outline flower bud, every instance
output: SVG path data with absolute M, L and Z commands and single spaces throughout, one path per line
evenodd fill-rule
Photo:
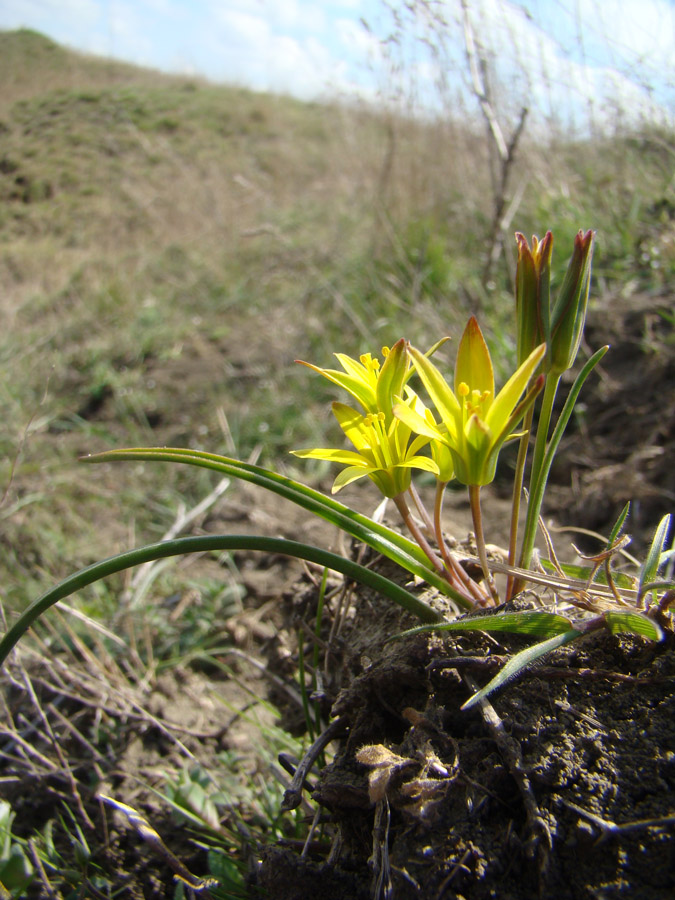
M 581 230 L 575 237 L 573 254 L 552 311 L 549 349 L 551 371 L 558 375 L 570 368 L 574 363 L 577 354 L 584 328 L 589 294 L 593 251 L 594 233 L 590 230 L 584 234 Z
M 548 343 L 550 328 L 549 316 L 550 304 L 550 267 L 553 243 L 553 234 L 549 230 L 541 241 L 534 235 L 531 250 L 524 235 L 516 232 L 516 240 L 518 244 L 518 256 L 515 291 L 516 295 L 517 347 L 518 365 L 522 364 L 534 349 L 542 343 Z

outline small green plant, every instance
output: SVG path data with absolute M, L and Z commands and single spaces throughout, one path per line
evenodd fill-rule
M 110 885 L 105 874 L 92 858 L 92 852 L 85 836 L 69 808 L 65 805 L 57 820 L 51 819 L 28 839 L 19 838 L 12 834 L 12 827 L 15 816 L 10 804 L 4 800 L 0 800 L 0 896 L 5 900 L 9 898 L 24 898 L 28 889 L 39 885 L 49 888 L 50 896 L 58 896 L 70 900 L 84 896 L 88 888 L 96 893 L 91 896 L 108 896 Z M 70 852 L 65 854 L 57 848 L 56 831 L 63 842 L 68 845 Z
M 562 374 L 574 364 L 583 333 L 589 293 L 594 234 L 590 231 L 576 235 L 573 254 L 554 303 L 550 296 L 552 233 L 528 243 L 519 233 L 515 304 L 518 368 L 498 393 L 495 389 L 492 360 L 477 320 L 471 316 L 459 343 L 452 389 L 431 357 L 448 339 L 442 338 L 424 354 L 402 339 L 383 351 L 384 362 L 367 352 L 358 359 L 336 353 L 342 371 L 304 364 L 350 394 L 360 408 L 334 401 L 333 413 L 353 449 L 325 448 L 293 451 L 299 457 L 327 460 L 344 465 L 333 483 L 333 493 L 366 476 L 395 504 L 412 538 L 352 510 L 335 499 L 267 469 L 203 451 L 171 448 L 137 448 L 109 451 L 84 458 L 89 463 L 129 460 L 177 461 L 248 481 L 277 493 L 325 519 L 426 582 L 465 611 L 490 606 L 510 598 L 539 577 L 531 568 L 535 539 L 547 481 L 553 459 L 584 382 L 609 348 L 600 348 L 588 359 L 576 378 L 553 429 L 552 413 Z M 249 549 L 285 553 L 323 565 L 378 590 L 427 624 L 445 620 L 438 610 L 403 587 L 356 562 L 310 545 L 281 539 L 231 535 L 172 539 L 124 553 L 86 568 L 57 585 L 32 604 L 0 640 L 0 662 L 24 632 L 52 604 L 84 586 L 131 566 L 184 553 Z M 509 440 L 519 440 L 519 454 L 514 483 L 507 586 L 504 598 L 500 597 L 492 577 L 499 564 L 488 559 L 480 500 L 480 488 L 493 480 L 501 447 Z M 467 487 L 474 524 L 477 553 L 483 576 L 482 584 L 471 578 L 448 547 L 440 524 L 445 487 L 454 479 Z M 415 469 L 434 475 L 437 487 L 433 513 L 425 509 L 412 478 Z M 519 512 L 530 440 L 535 442 L 527 493 L 527 513 L 520 549 L 518 530 Z M 631 630 L 657 638 L 660 632 L 639 626 L 631 619 L 620 621 Z M 430 407 L 411 383 L 416 375 L 431 401 Z M 561 569 L 557 589 L 564 591 L 568 587 Z M 657 599 L 639 616 L 648 616 L 661 602 Z M 535 402 L 542 397 L 535 428 Z
M 348 508 L 334 498 L 267 469 L 203 451 L 171 448 L 135 448 L 109 451 L 84 458 L 89 463 L 135 460 L 178 462 L 247 481 L 274 492 L 326 520 L 394 562 L 446 598 L 445 613 L 406 588 L 359 563 L 306 543 L 281 539 L 233 535 L 207 535 L 168 540 L 123 553 L 85 568 L 56 585 L 31 604 L 0 640 L 0 663 L 35 620 L 62 598 L 113 573 L 150 561 L 188 553 L 254 550 L 286 554 L 317 563 L 378 591 L 423 622 L 422 629 L 508 631 L 544 638 L 538 644 L 514 656 L 496 678 L 464 704 L 469 707 L 544 654 L 601 627 L 660 641 L 675 592 L 669 515 L 660 524 L 647 557 L 635 580 L 614 574 L 610 563 L 626 541 L 620 536 L 628 510 L 624 510 L 604 550 L 583 567 L 560 566 L 545 528 L 550 560 L 534 565 L 534 547 L 550 468 L 583 384 L 609 348 L 601 347 L 586 361 L 575 379 L 554 426 L 552 414 L 562 375 L 574 365 L 582 338 L 588 301 L 594 234 L 590 231 L 576 235 L 572 257 L 554 303 L 550 297 L 552 233 L 530 244 L 519 233 L 515 315 L 518 367 L 497 393 L 492 360 L 477 320 L 471 316 L 458 345 L 452 387 L 432 357 L 448 338 L 442 339 L 424 353 L 402 338 L 382 352 L 382 361 L 368 352 L 358 359 L 336 353 L 343 371 L 304 364 L 349 394 L 357 407 L 338 401 L 333 403 L 334 416 L 352 448 L 321 448 L 293 451 L 297 457 L 327 460 L 343 466 L 333 483 L 333 495 L 358 479 L 367 478 L 395 505 L 411 537 Z M 490 557 L 481 508 L 481 488 L 493 481 L 500 452 L 507 440 L 520 442 L 514 484 L 508 563 Z M 444 492 L 453 480 L 467 487 L 474 526 L 480 581 L 471 577 L 447 544 L 441 525 Z M 494 607 L 520 593 L 527 585 L 540 585 L 550 590 L 558 610 L 497 611 L 492 615 L 457 619 L 456 612 Z M 420 471 L 436 480 L 434 507 L 426 509 L 412 477 Z M 527 495 L 527 511 L 522 538 L 518 526 L 522 496 Z M 506 589 L 501 596 L 493 575 L 507 575 Z M 534 448 L 525 492 L 527 461 L 531 442 Z M 571 615 L 560 613 L 560 607 L 577 610 Z
M 33 880 L 34 870 L 21 843 L 16 840 L 12 834 L 12 826 L 15 816 L 10 803 L 4 800 L 0 800 L 0 895 L 11 897 L 19 897 L 25 889 Z

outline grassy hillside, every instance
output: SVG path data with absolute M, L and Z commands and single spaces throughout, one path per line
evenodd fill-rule
M 318 442 L 328 420 L 325 387 L 292 363 L 298 357 L 328 364 L 332 351 L 363 352 L 405 335 L 424 344 L 457 327 L 470 311 L 481 310 L 503 365 L 514 351 L 510 334 L 512 270 L 504 260 L 487 291 L 479 281 L 493 207 L 482 130 L 457 122 L 422 122 L 357 107 L 311 104 L 178 78 L 72 53 L 31 31 L 0 34 L 0 247 L 1 483 L 8 486 L 3 508 L 5 552 L 1 572 L 10 600 L 24 601 L 43 581 L 135 540 L 159 537 L 172 520 L 180 496 L 194 501 L 209 488 L 210 479 L 178 471 L 81 469 L 76 455 L 116 445 L 184 444 L 246 456 L 255 450 L 283 467 L 287 449 Z M 673 145 L 668 135 L 645 134 L 580 146 L 558 142 L 524 148 L 513 179 L 526 187 L 514 227 L 527 232 L 557 231 L 557 262 L 562 267 L 578 227 L 599 229 L 596 290 L 659 289 L 673 268 Z
M 9 619 L 61 576 L 108 555 L 161 538 L 179 515 L 212 491 L 217 478 L 202 471 L 157 465 L 81 466 L 76 457 L 93 451 L 129 445 L 184 445 L 263 461 L 308 481 L 326 476 L 323 466 L 289 457 L 288 449 L 325 444 L 336 435 L 327 402 L 335 393 L 294 359 L 330 365 L 332 352 L 374 352 L 404 335 L 422 346 L 461 331 L 470 312 L 478 313 L 502 375 L 513 361 L 513 246 L 500 256 L 490 279 L 482 278 L 494 213 L 488 154 L 481 123 L 418 120 L 384 109 L 309 103 L 165 75 L 73 53 L 32 31 L 0 34 L 0 516 L 0 611 Z M 232 559 L 192 558 L 154 568 L 137 587 L 120 576 L 68 600 L 87 625 L 53 607 L 23 644 L 3 683 L 5 830 L 15 813 L 13 849 L 44 861 L 26 897 L 54 895 L 73 896 L 96 884 L 96 895 L 148 896 L 149 872 L 162 865 L 156 896 L 183 895 L 167 866 L 118 823 L 102 831 L 103 811 L 93 792 L 99 788 L 143 810 L 182 860 L 197 856 L 193 833 L 168 821 L 168 807 L 189 809 L 218 826 L 209 870 L 225 880 L 216 898 L 243 896 L 248 845 L 306 838 L 307 807 L 290 817 L 279 813 L 283 785 L 277 754 L 302 755 L 301 742 L 271 724 L 276 712 L 257 704 L 271 675 L 291 699 L 293 734 L 304 718 L 292 648 L 301 603 L 296 567 L 259 555 Z M 523 194 L 509 230 L 556 234 L 555 267 L 562 271 L 579 227 L 598 230 L 593 291 L 610 311 L 647 308 L 652 295 L 665 295 L 675 267 L 675 140 L 666 133 L 623 134 L 574 144 L 559 135 L 523 141 L 510 183 Z M 668 465 L 668 399 L 645 428 L 625 414 L 661 401 L 673 333 L 666 300 L 651 318 L 636 316 L 625 353 L 601 372 L 612 402 L 584 395 L 574 459 L 590 459 L 583 422 L 607 421 L 634 450 L 637 492 L 652 484 L 672 498 L 650 461 Z M 311 539 L 316 533 L 283 501 L 233 488 L 205 527 Z M 601 480 L 575 488 L 581 505 L 615 504 Z M 633 447 L 637 434 L 661 434 L 659 446 Z M 613 487 L 624 489 L 622 469 L 604 466 Z M 608 339 L 601 320 L 588 340 L 595 348 Z M 663 366 L 643 366 L 645 346 L 653 358 L 667 357 Z M 337 633 L 351 655 L 359 618 L 354 632 Z M 265 646 L 269 666 L 249 657 Z M 636 374 L 622 394 L 624 368 Z M 318 664 L 315 653 L 304 657 L 308 672 Z M 622 321 L 610 329 L 621 347 Z M 0 881 L 6 881 L 7 860 L 0 859 Z M 336 618 L 350 620 L 341 599 Z

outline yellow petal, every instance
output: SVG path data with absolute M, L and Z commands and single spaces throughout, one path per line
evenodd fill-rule
M 406 425 L 410 430 L 419 435 L 423 435 L 430 439 L 445 440 L 443 433 L 415 411 L 407 405 L 403 403 L 399 403 L 394 406 L 393 410 L 394 416 Z
M 348 405 L 335 401 L 332 405 L 332 410 L 343 432 L 356 448 L 357 450 L 362 451 L 370 449 L 370 444 L 362 432 L 361 427 L 365 417 Z
M 468 322 L 459 345 L 454 376 L 455 394 L 459 394 L 459 384 L 466 384 L 471 391 L 478 391 L 479 395 L 487 391 L 491 399 L 494 395 L 494 375 L 489 351 L 476 318 L 472 316 Z
M 349 484 L 365 476 L 376 470 L 362 467 L 351 466 L 342 470 L 337 476 L 334 481 L 331 491 L 334 494 Z
M 509 420 L 523 392 L 546 352 L 546 345 L 542 344 L 533 351 L 502 388 L 487 412 L 486 422 L 495 435 L 500 435 L 504 427 Z
M 353 451 L 328 448 L 314 448 L 316 449 L 298 450 L 291 451 L 292 454 L 300 458 L 311 458 L 325 460 L 331 462 L 349 465 L 359 465 L 366 466 L 368 463 L 363 459 L 361 455 Z
M 451 437 L 455 439 L 458 426 L 461 422 L 462 408 L 446 381 L 433 363 L 414 347 L 410 347 L 409 351 L 416 369 L 430 397 Z

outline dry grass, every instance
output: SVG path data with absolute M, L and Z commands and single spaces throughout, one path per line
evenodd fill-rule
M 73 462 L 78 454 L 119 444 L 189 443 L 246 456 L 257 447 L 264 461 L 287 465 L 287 449 L 315 441 L 326 427 L 325 389 L 292 365 L 297 356 L 327 363 L 333 348 L 354 353 L 388 344 L 402 334 L 422 344 L 458 330 L 468 312 L 480 310 L 500 368 L 506 369 L 514 349 L 510 334 L 512 258 L 504 259 L 489 292 L 479 282 L 494 207 L 482 131 L 460 121 L 425 121 L 356 106 L 312 104 L 166 76 L 72 53 L 31 32 L 0 34 L 0 74 L 4 85 L 0 135 L 0 402 L 4 422 L 0 479 L 10 485 L 4 507 L 8 561 L 3 564 L 13 599 L 28 598 L 40 581 L 130 542 L 132 531 L 158 537 L 171 520 L 180 492 L 195 500 L 210 489 L 208 480 L 179 473 L 81 472 Z M 673 269 L 673 136 L 652 133 L 585 145 L 524 145 L 512 177 L 523 193 L 514 225 L 527 232 L 555 227 L 561 267 L 578 227 L 599 229 L 596 280 L 613 290 L 660 289 Z
M 0 34 L 0 318 L 0 483 L 8 488 L 0 505 L 2 601 L 8 617 L 60 577 L 94 560 L 165 534 L 183 500 L 194 504 L 214 488 L 207 474 L 138 466 L 77 468 L 77 455 L 118 445 L 167 443 L 247 456 L 254 453 L 281 469 L 289 465 L 287 449 L 324 441 L 327 391 L 292 363 L 297 356 L 328 365 L 332 351 L 376 351 L 402 334 L 424 345 L 462 326 L 467 312 L 480 310 L 499 366 L 506 368 L 512 354 L 512 258 L 502 259 L 491 290 L 479 284 L 494 205 L 482 130 L 462 121 L 427 121 L 345 104 L 318 105 L 171 77 L 72 53 L 31 32 Z M 162 610 L 151 603 L 124 635 L 128 649 L 113 652 L 114 641 L 55 614 L 8 668 L 3 753 L 8 787 L 21 805 L 20 779 L 54 793 L 85 822 L 91 815 L 80 765 L 99 781 L 113 778 L 111 759 L 139 729 L 157 730 L 181 758 L 182 730 L 151 707 L 156 674 L 153 646 L 170 656 L 176 632 L 157 633 Z M 512 180 L 524 191 L 514 226 L 526 232 L 556 231 L 560 267 L 578 227 L 598 228 L 597 285 L 607 291 L 663 290 L 675 264 L 672 135 L 652 133 L 587 144 L 524 144 Z M 127 584 L 117 581 L 79 598 L 76 604 L 104 627 L 119 624 L 120 599 Z M 152 601 L 180 590 L 185 571 L 153 582 Z M 220 594 L 206 590 L 209 621 L 222 614 Z

